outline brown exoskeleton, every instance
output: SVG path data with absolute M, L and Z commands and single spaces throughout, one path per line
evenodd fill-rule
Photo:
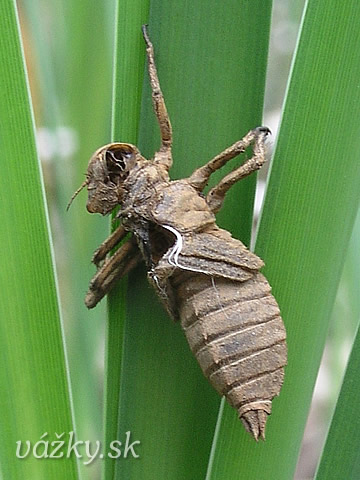
M 264 142 L 269 131 L 265 126 L 256 128 L 203 166 L 194 171 L 190 177 L 172 182 L 168 173 L 172 163 L 172 129 L 160 87 L 154 60 L 153 48 L 144 25 L 143 32 L 145 41 L 154 109 L 160 126 L 161 146 L 151 161 L 143 157 L 135 145 L 124 143 L 111 143 L 98 149 L 90 160 L 85 181 L 75 193 L 72 199 L 86 186 L 88 191 L 87 209 L 91 213 L 108 214 L 120 205 L 118 216 L 122 223 L 96 251 L 92 260 L 98 269 L 91 282 L 85 301 L 87 308 L 93 308 L 120 278 L 131 270 L 142 258 L 148 267 L 148 277 L 171 316 L 180 321 L 190 346 L 204 373 L 218 392 L 235 408 L 246 429 L 256 440 L 265 438 L 266 417 L 271 413 L 271 402 L 281 389 L 287 357 L 286 334 L 277 303 L 271 293 L 271 287 L 259 270 L 264 265 L 262 260 L 215 223 L 215 213 L 220 210 L 226 193 L 232 185 L 260 168 L 265 160 Z M 253 145 L 253 156 L 225 177 L 204 196 L 202 192 L 212 173 Z M 107 254 L 129 233 L 131 237 L 108 259 Z

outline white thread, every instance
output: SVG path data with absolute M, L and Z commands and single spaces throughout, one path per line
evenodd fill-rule
M 152 268 L 149 272 L 149 274 L 150 278 L 154 281 L 159 291 L 160 296 L 161 296 L 166 299 L 168 298 L 166 291 L 166 290 L 160 283 L 158 277 L 155 273 L 153 269 Z
M 183 247 L 183 241 L 181 235 L 177 230 L 172 227 L 167 225 L 163 225 L 163 227 L 170 231 L 174 234 L 176 238 L 176 242 L 168 257 L 168 260 L 171 265 L 180 267 L 178 263 L 178 257 Z
M 172 227 L 168 225 L 162 225 L 162 228 L 163 227 L 170 231 L 174 234 L 176 238 L 176 242 L 168 257 L 168 262 L 172 265 L 181 269 L 184 270 L 206 274 L 208 275 L 208 272 L 198 269 L 190 268 L 179 264 L 178 259 L 180 253 L 181 253 L 183 246 L 183 240 L 181 235 L 177 230 Z

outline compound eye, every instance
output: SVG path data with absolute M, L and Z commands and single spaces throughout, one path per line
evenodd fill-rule
M 129 160 L 134 157 L 134 151 L 128 145 L 124 144 L 112 144 L 106 151 L 105 156 L 108 169 L 111 171 L 119 173 L 129 170 L 130 165 L 129 164 Z
M 126 170 L 126 162 L 127 154 L 123 155 L 125 154 L 120 150 L 107 150 L 106 153 L 106 160 L 108 168 L 112 169 L 112 168 L 116 167 L 122 171 Z

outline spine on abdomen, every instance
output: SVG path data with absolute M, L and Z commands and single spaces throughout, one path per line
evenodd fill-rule
M 181 323 L 191 349 L 198 361 L 204 374 L 219 393 L 225 396 L 229 403 L 235 408 L 246 429 L 257 439 L 264 436 L 267 417 L 271 412 L 271 400 L 279 394 L 282 385 L 287 356 L 285 329 L 276 300 L 271 294 L 271 288 L 265 277 L 260 272 L 255 272 L 252 278 L 244 282 L 238 282 L 222 278 L 215 278 L 200 274 L 196 274 L 185 280 L 177 287 Z

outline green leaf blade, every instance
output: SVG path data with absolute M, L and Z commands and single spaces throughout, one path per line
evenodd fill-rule
M 159 77 L 174 130 L 174 165 L 171 172 L 172 178 L 187 176 L 197 167 L 240 138 L 251 128 L 260 124 L 264 87 L 271 2 L 231 2 L 226 9 L 213 0 L 210 5 L 199 1 L 183 5 L 173 2 L 151 2 L 149 32 L 154 45 Z M 133 439 L 140 440 L 140 458 L 117 463 L 116 478 L 201 478 L 205 476 L 220 398 L 205 379 L 192 355 L 179 326 L 173 325 L 146 282 L 144 269 L 140 268 L 129 279 L 127 294 L 127 318 L 124 327 L 124 348 L 116 356 L 123 364 L 121 376 L 119 440 L 123 438 L 124 432 L 131 430 Z M 233 216 L 232 231 L 248 244 L 250 236 L 252 201 L 255 182 L 254 177 L 237 186 L 226 200 L 227 214 L 223 212 L 218 218 L 223 227 L 231 223 L 228 217 Z M 150 158 L 159 146 L 159 135 L 152 107 L 148 79 L 146 74 L 138 145 L 143 154 Z M 110 325 L 118 321 L 113 316 L 119 299 L 116 291 L 110 297 Z M 116 136 L 117 140 L 128 141 L 127 138 Z M 141 41 L 140 21 L 137 32 Z M 232 166 L 223 169 L 229 171 Z
M 318 468 L 315 478 L 318 480 L 335 480 L 339 478 L 345 478 L 351 480 L 355 480 L 359 478 L 360 474 L 360 460 L 359 451 L 360 435 L 359 437 L 360 425 L 359 418 L 357 414 L 358 406 L 359 389 L 360 389 L 358 368 L 360 360 L 360 330 L 358 330 L 352 349 L 341 390 Z
M 337 367 L 332 378 L 332 390 L 338 391 L 336 380 L 339 376 L 339 357 L 343 361 L 343 344 L 355 337 L 343 379 L 340 391 L 333 414 L 326 440 L 315 477 L 317 479 L 334 479 L 342 477 L 354 480 L 359 477 L 359 448 L 360 440 L 359 436 L 360 428 L 357 414 L 358 394 L 360 388 L 358 370 L 360 349 L 359 344 L 360 340 L 359 335 L 360 301 L 358 293 L 360 270 L 359 250 L 360 232 L 360 210 L 359 210 L 352 235 L 342 276 L 342 283 L 338 293 L 337 303 L 333 313 L 334 321 L 331 346 L 335 352 L 330 362 Z
M 35 145 L 34 128 L 14 2 L 5 0 L 0 7 L 0 59 L 2 67 L 0 77 L 0 144 L 3 161 L 0 180 L 1 222 L 0 243 L 3 254 L 0 276 L 1 299 L 0 304 L 0 357 L 2 367 L 0 371 L 1 397 L 0 453 L 1 471 L 4 477 L 16 479 L 26 478 L 49 479 L 61 478 L 78 479 L 76 459 L 65 457 L 56 461 L 38 460 L 31 453 L 27 459 L 22 460 L 16 457 L 16 442 L 29 440 L 32 446 L 48 431 L 45 441 L 56 441 L 55 432 L 67 437 L 73 427 L 67 368 L 63 347 L 63 335 L 58 304 L 56 284 L 42 180 Z
M 147 22 L 149 5 L 147 0 L 116 2 L 116 14 L 113 89 L 112 132 L 112 140 L 137 144 L 138 135 L 145 56 L 140 26 Z M 106 329 L 105 388 L 104 423 L 105 444 L 108 445 L 116 438 L 123 442 L 125 431 L 130 430 L 134 438 L 134 433 L 132 425 L 128 426 L 127 430 L 121 430 L 119 426 L 119 415 L 125 415 L 119 408 L 123 387 L 122 370 L 124 362 L 124 326 L 126 313 L 127 293 L 127 279 L 123 279 L 110 293 L 108 299 L 108 319 Z M 103 467 L 103 479 L 112 479 L 116 474 L 114 469 L 123 467 L 111 458 L 106 458 Z M 116 227 L 113 223 L 112 228 Z

